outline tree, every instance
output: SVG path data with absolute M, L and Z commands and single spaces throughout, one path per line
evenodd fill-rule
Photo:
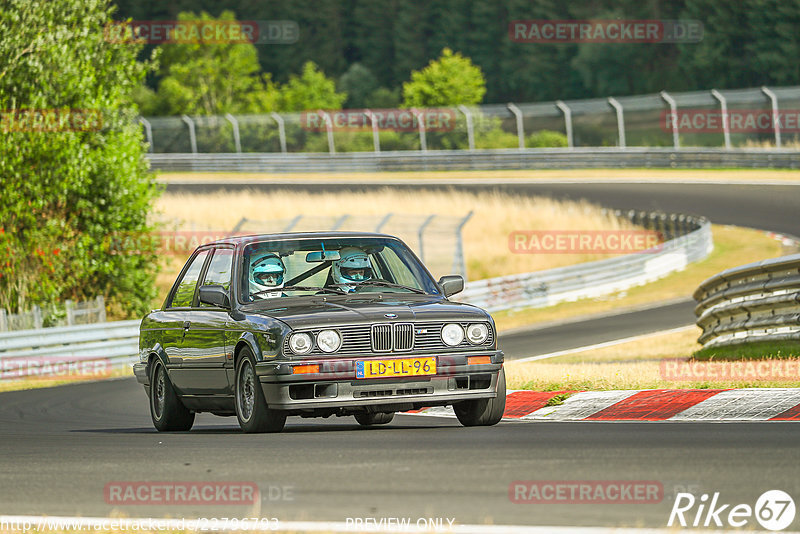
M 409 107 L 455 106 L 461 104 L 477 104 L 481 102 L 486 91 L 486 83 L 480 68 L 472 64 L 471 59 L 463 57 L 459 52 L 454 53 L 449 48 L 445 48 L 438 60 L 431 61 L 427 67 L 419 71 L 412 72 L 411 81 L 403 84 L 403 106 Z
M 2 0 L 0 10 L 0 110 L 5 110 L 0 121 L 0 197 L 0 307 L 14 313 L 36 304 L 50 307 L 61 300 L 105 296 L 113 311 L 131 315 L 148 309 L 155 294 L 156 257 L 152 240 L 138 239 L 151 233 L 147 218 L 158 189 L 153 175 L 147 171 L 141 128 L 133 121 L 136 112 L 128 97 L 143 78 L 147 67 L 135 60 L 139 46 L 105 40 L 104 27 L 111 19 L 109 0 Z M 108 237 L 120 234 L 135 238 L 136 249 L 113 250 Z
M 158 88 L 155 110 L 168 115 L 188 114 L 193 115 L 208 115 L 230 113 L 270 112 L 275 109 L 277 102 L 277 89 L 269 74 L 261 75 L 256 46 L 248 43 L 223 43 L 210 45 L 201 43 L 179 43 L 162 45 L 161 68 L 162 78 Z M 217 19 L 203 11 L 199 16 L 191 12 L 183 12 L 178 15 L 178 20 L 235 21 L 234 13 L 225 10 Z
M 347 96 L 345 93 L 337 93 L 334 81 L 326 77 L 324 73 L 318 69 L 315 63 L 310 61 L 305 63 L 300 76 L 292 75 L 287 83 L 280 87 L 280 105 L 281 111 L 299 111 L 319 109 L 340 109 Z
M 354 63 L 350 67 L 339 79 L 338 86 L 341 91 L 347 94 L 346 107 L 351 109 L 358 108 L 364 108 L 366 105 L 366 101 L 378 88 L 378 81 L 369 69 L 358 63 Z

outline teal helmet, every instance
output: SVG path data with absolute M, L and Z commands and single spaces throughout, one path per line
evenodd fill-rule
M 332 276 L 334 283 L 339 284 L 351 284 L 365 281 L 373 278 L 373 271 L 369 257 L 365 252 L 356 247 L 345 247 L 340 250 L 340 259 L 334 262 Z
M 279 289 L 283 287 L 284 283 L 285 266 L 280 257 L 274 253 L 268 253 L 260 257 L 255 258 L 251 264 L 250 275 L 251 288 L 256 291 L 260 291 L 270 289 Z

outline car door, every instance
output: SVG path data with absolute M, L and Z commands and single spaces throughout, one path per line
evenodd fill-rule
M 227 357 L 225 342 L 225 328 L 230 319 L 229 310 L 199 302 L 199 288 L 205 285 L 220 285 L 230 290 L 233 255 L 233 247 L 219 246 L 213 250 L 213 255 L 202 272 L 195 292 L 193 304 L 188 314 L 183 341 L 182 364 L 178 372 L 181 376 L 182 392 L 186 395 L 225 395 L 230 393 L 225 365 Z
M 190 316 L 195 297 L 197 283 L 211 252 L 208 248 L 197 252 L 187 263 L 173 287 L 163 310 L 157 313 L 162 330 L 161 343 L 167 355 L 167 367 L 171 381 L 179 393 L 183 393 L 185 386 L 180 370 L 190 347 L 186 342 L 186 336 L 190 322 Z

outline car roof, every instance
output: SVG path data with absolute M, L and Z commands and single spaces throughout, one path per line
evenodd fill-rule
M 364 237 L 371 238 L 381 238 L 397 240 L 399 239 L 395 236 L 380 233 L 349 231 L 327 231 L 323 232 L 296 232 L 246 235 L 242 236 L 233 236 L 225 238 L 209 243 L 204 246 L 211 246 L 225 244 L 234 245 L 245 245 L 250 243 L 268 240 L 273 241 L 322 238 L 322 239 Z

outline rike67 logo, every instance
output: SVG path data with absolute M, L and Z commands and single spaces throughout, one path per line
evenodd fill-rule
M 692 493 L 677 493 L 667 525 L 671 528 L 676 522 L 682 527 L 707 527 L 711 526 L 722 527 L 726 525 L 730 527 L 754 527 L 753 520 L 757 522 L 762 528 L 773 531 L 785 530 L 794 521 L 796 509 L 792 497 L 782 490 L 769 490 L 760 495 L 753 506 L 746 504 L 733 504 L 723 503 L 720 499 L 720 493 L 716 492 L 712 495 L 704 494 L 697 498 Z

